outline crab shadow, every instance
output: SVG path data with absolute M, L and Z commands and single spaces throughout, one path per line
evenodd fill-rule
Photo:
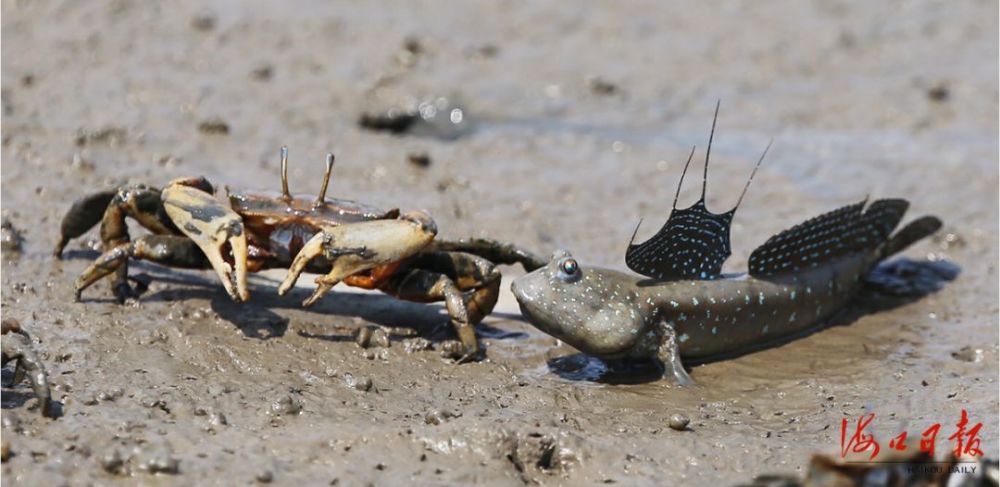
M 166 283 L 178 286 L 157 291 L 142 297 L 143 302 L 170 302 L 197 299 L 207 300 L 212 310 L 219 318 L 232 324 L 248 338 L 265 339 L 281 337 L 287 333 L 291 318 L 278 314 L 274 310 L 288 310 L 300 315 L 293 319 L 308 325 L 297 332 L 300 336 L 335 342 L 355 341 L 357 331 L 367 323 L 393 330 L 389 335 L 394 339 L 407 336 L 420 336 L 435 343 L 456 338 L 444 305 L 436 303 L 425 304 L 406 301 L 386 295 L 374 293 L 339 292 L 335 289 L 309 308 L 303 308 L 301 304 L 310 294 L 312 290 L 295 288 L 284 296 L 277 295 L 277 285 L 262 279 L 255 279 L 251 284 L 251 299 L 247 302 L 234 302 L 216 282 L 193 275 L 172 272 L 165 274 L 159 273 L 155 275 L 137 274 L 135 278 Z M 475 327 L 480 338 L 503 339 L 524 339 L 527 334 L 511 332 L 481 323 Z M 324 325 L 329 317 L 361 319 L 347 325 Z M 412 329 L 412 333 L 405 331 L 401 329 Z
M 141 302 L 169 302 L 202 299 L 209 301 L 212 311 L 220 318 L 238 328 L 246 337 L 260 339 L 283 337 L 287 332 L 290 319 L 271 310 L 284 309 L 311 315 L 301 320 L 318 325 L 309 328 L 322 328 L 323 317 L 358 318 L 364 322 L 391 329 L 410 328 L 416 333 L 389 333 L 392 338 L 417 335 L 436 343 L 456 338 L 444 305 L 440 303 L 415 303 L 376 293 L 338 292 L 336 288 L 310 308 L 303 308 L 301 303 L 312 291 L 297 287 L 284 296 L 277 295 L 277 284 L 266 278 L 256 277 L 251 280 L 251 301 L 241 303 L 232 301 L 214 277 L 202 277 L 190 272 L 179 271 L 150 262 L 131 261 L 129 279 L 135 286 Z M 333 342 L 354 341 L 356 332 L 365 323 L 357 323 L 350 326 L 327 326 L 331 333 L 318 333 L 300 330 L 299 335 Z M 525 339 L 528 335 L 521 332 L 512 332 L 480 322 L 476 327 L 478 337 L 489 339 Z M 66 250 L 64 259 L 94 260 L 100 254 L 94 250 Z M 101 290 L 90 288 L 83 298 L 84 302 L 115 303 L 115 298 L 100 294 Z M 170 284 L 167 289 L 146 293 L 146 287 L 153 282 Z M 521 319 L 519 315 L 495 312 L 491 316 L 507 319 Z
M 24 382 L 17 384 L 13 384 L 14 373 L 13 366 L 3 368 L 0 377 L 0 384 L 2 384 L 2 394 L 0 394 L 0 407 L 4 410 L 11 410 L 21 408 L 27 405 L 30 400 L 37 399 L 33 391 L 28 383 Z M 55 419 L 63 416 L 63 403 L 51 398 L 49 403 L 51 418 Z
M 947 283 L 957 278 L 962 268 L 953 262 L 941 260 L 935 261 L 917 260 L 901 257 L 879 264 L 866 278 L 865 286 L 860 294 L 847 306 L 821 325 L 756 346 L 725 355 L 714 356 L 708 359 L 685 361 L 686 366 L 702 364 L 737 358 L 748 354 L 780 346 L 828 328 L 849 325 L 867 315 L 885 312 L 913 303 L 944 288 Z M 547 364 L 551 372 L 566 380 L 592 382 L 615 385 L 635 384 L 659 381 L 663 372 L 653 360 L 628 359 L 606 360 L 580 353 L 548 359 Z

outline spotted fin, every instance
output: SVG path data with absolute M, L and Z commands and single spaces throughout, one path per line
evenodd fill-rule
M 875 201 L 865 208 L 866 200 L 855 204 L 845 206 L 806 221 L 774 236 L 752 252 L 749 261 L 749 274 L 755 276 L 767 276 L 796 271 L 802 268 L 815 266 L 833 259 L 858 252 L 873 251 L 887 244 L 893 231 L 900 221 L 908 206 L 908 201 L 901 199 L 885 199 Z
M 651 238 L 640 244 L 634 244 L 635 232 L 627 248 L 625 258 L 627 266 L 632 270 L 647 277 L 659 280 L 711 280 L 720 276 L 722 265 L 731 253 L 730 230 L 733 217 L 766 153 L 765 149 L 746 184 L 735 207 L 725 213 L 714 213 L 708 210 L 705 203 L 708 163 L 718 110 L 717 105 L 704 166 L 701 197 L 692 207 L 677 209 L 676 204 L 684 178 L 694 153 L 693 149 L 684 167 L 670 215 L 663 227 Z
M 674 209 L 661 230 L 648 240 L 640 244 L 630 244 L 626 253 L 626 263 L 630 269 L 647 277 L 664 280 L 695 279 L 713 279 L 720 275 L 722 265 L 731 253 L 730 236 L 730 228 L 734 211 L 718 214 L 712 213 L 707 209 L 702 199 L 687 209 Z

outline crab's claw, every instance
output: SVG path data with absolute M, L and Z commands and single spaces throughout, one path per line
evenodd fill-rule
M 349 276 L 379 266 L 401 261 L 423 250 L 436 237 L 437 229 L 432 219 L 424 212 L 411 212 L 392 220 L 378 220 L 355 223 L 325 228 L 309 240 L 296 256 L 285 279 L 278 289 L 282 296 L 290 290 L 310 261 L 321 255 L 331 263 L 331 272 L 316 279 L 318 286 L 312 295 L 303 302 L 304 307 L 311 305 L 340 281 Z
M 242 220 L 231 208 L 202 189 L 188 184 L 187 180 L 179 180 L 169 184 L 161 193 L 166 213 L 181 231 L 199 246 L 218 275 L 228 294 L 236 301 L 245 301 L 249 299 L 249 293 L 247 287 L 247 241 Z

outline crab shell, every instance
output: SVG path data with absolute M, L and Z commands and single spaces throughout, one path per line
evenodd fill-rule
M 268 265 L 269 261 L 283 263 L 287 266 L 307 242 L 323 228 L 376 220 L 395 220 L 401 213 L 397 207 L 388 211 L 351 200 L 326 198 L 318 204 L 314 196 L 298 195 L 287 198 L 276 192 L 249 192 L 231 192 L 228 197 L 232 208 L 242 219 L 248 235 L 249 254 L 248 267 L 252 271 L 279 265 Z M 306 269 L 317 274 L 329 268 L 329 262 L 319 257 Z

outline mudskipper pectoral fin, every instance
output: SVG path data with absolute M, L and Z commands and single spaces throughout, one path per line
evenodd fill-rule
M 658 332 L 660 340 L 656 358 L 662 369 L 664 379 L 672 377 L 680 386 L 691 386 L 695 384 L 693 380 L 686 371 L 681 361 L 678 340 L 673 326 L 670 322 L 663 321 L 658 326 Z
M 242 220 L 239 215 L 228 206 L 208 193 L 194 187 L 182 185 L 169 185 L 162 193 L 165 211 L 177 227 L 201 249 L 220 278 L 227 292 L 235 301 L 246 301 L 249 297 L 247 286 L 247 241 Z M 224 258 L 223 251 L 228 244 L 232 265 Z

